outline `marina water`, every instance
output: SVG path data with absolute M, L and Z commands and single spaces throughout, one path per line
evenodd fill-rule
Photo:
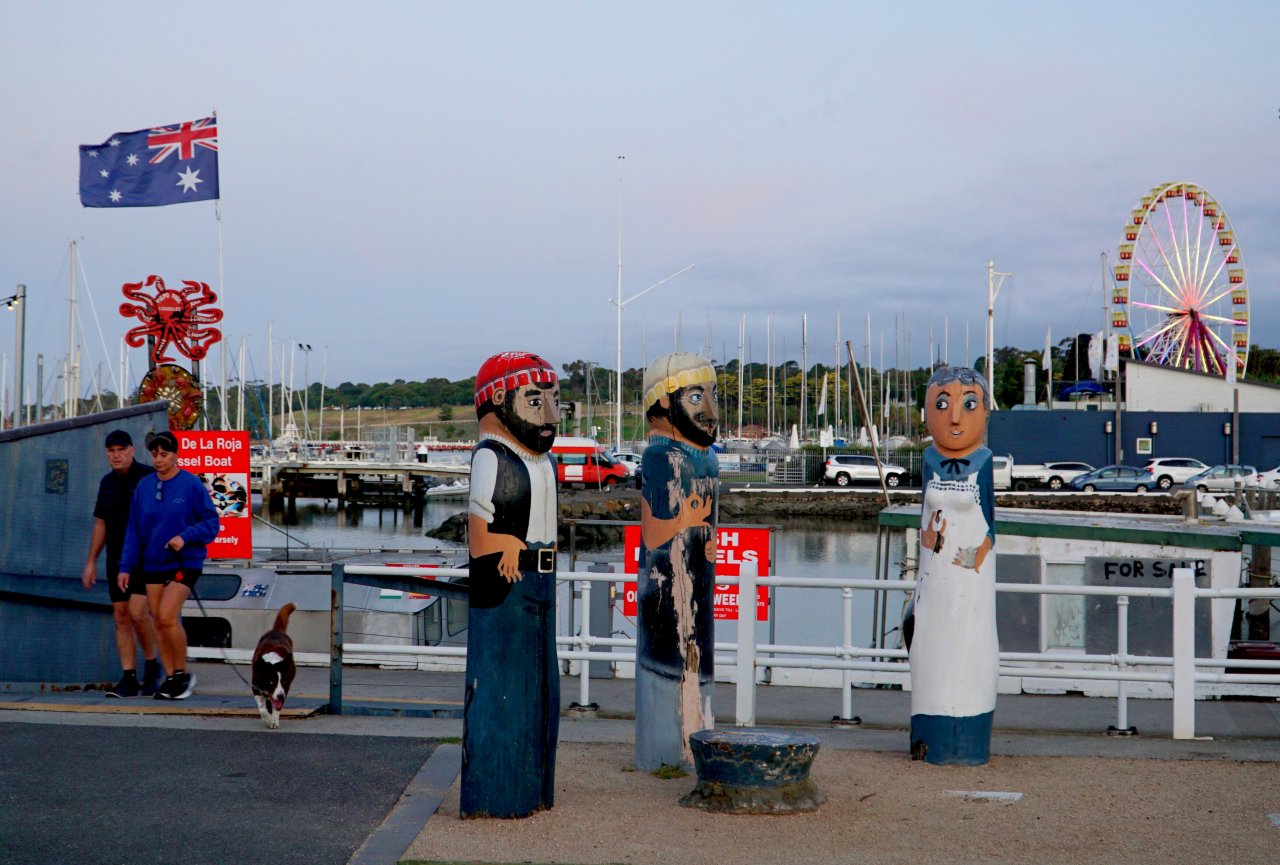
M 457 548 L 460 544 L 438 541 L 423 534 L 466 508 L 464 502 L 426 502 L 421 527 L 414 527 L 412 517 L 395 508 L 348 507 L 340 512 L 332 503 L 299 499 L 294 520 L 281 511 L 264 512 L 256 501 L 254 511 L 299 541 L 318 547 L 353 548 Z M 800 520 L 782 522 L 775 531 L 774 574 L 789 576 L 870 579 L 875 577 L 876 527 L 873 522 Z M 775 641 L 782 645 L 838 645 L 843 642 L 842 595 L 835 589 L 775 588 Z M 873 623 L 873 592 L 859 591 L 853 595 L 853 646 L 871 646 Z M 618 545 L 578 550 L 578 569 L 598 561 L 611 563 L 621 571 L 622 547 Z M 255 521 L 255 546 L 283 547 L 289 542 L 283 534 Z M 902 535 L 896 532 L 890 546 L 890 577 L 895 579 L 905 550 Z M 903 595 L 891 593 L 886 606 L 889 630 L 898 625 Z M 615 619 L 616 636 L 635 637 L 634 623 L 623 617 L 620 596 Z M 724 643 L 737 640 L 732 622 L 719 621 L 717 639 Z M 569 632 L 565 608 L 569 589 L 562 585 L 558 614 L 563 635 Z M 759 622 L 757 640 L 768 642 L 769 623 Z M 562 550 L 559 563 L 561 578 L 568 573 L 569 556 Z M 580 611 L 574 611 L 575 632 L 582 621 Z M 886 637 L 886 646 L 895 646 L 896 632 Z

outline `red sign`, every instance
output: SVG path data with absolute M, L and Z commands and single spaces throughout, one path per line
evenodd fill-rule
M 220 515 L 219 535 L 208 548 L 208 559 L 248 559 L 252 557 L 249 433 L 244 431 L 173 431 L 180 441 L 179 467 L 189 471 L 202 481 Z
M 770 528 L 720 528 L 717 532 L 716 573 L 723 576 L 739 576 L 741 563 L 751 561 L 759 563 L 758 577 L 770 575 Z M 738 587 L 734 585 L 716 585 L 714 591 L 714 619 L 738 620 Z M 625 527 L 624 538 L 624 574 L 638 574 L 640 528 L 637 524 Z M 634 618 L 637 614 L 637 583 L 629 582 L 624 585 L 623 614 Z M 765 622 L 768 618 L 768 587 L 757 586 L 756 619 Z

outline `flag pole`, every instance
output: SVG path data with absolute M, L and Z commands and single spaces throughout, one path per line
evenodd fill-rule
M 224 313 L 223 329 L 224 333 L 221 343 L 221 371 L 220 410 L 221 429 L 225 431 L 227 427 L 227 349 L 225 329 L 225 315 L 222 220 L 220 204 L 220 170 L 219 172 L 219 198 L 215 198 L 215 214 L 217 225 L 218 249 L 219 284 L 218 301 L 219 307 Z M 215 107 L 212 114 L 216 124 L 217 112 Z

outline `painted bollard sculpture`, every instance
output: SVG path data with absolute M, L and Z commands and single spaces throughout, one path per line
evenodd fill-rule
M 649 771 L 666 765 L 691 767 L 694 760 L 688 738 L 695 732 L 713 727 L 714 645 L 713 599 L 715 578 L 717 505 L 719 484 L 717 456 L 710 448 L 717 432 L 716 374 L 712 361 L 692 353 L 678 352 L 658 358 L 644 373 L 644 400 L 651 438 L 642 458 L 642 538 L 637 586 L 638 626 L 636 678 L 636 767 Z
M 549 455 L 559 420 L 559 386 L 554 368 L 538 356 L 521 352 L 506 352 L 487 359 L 477 375 L 475 395 L 480 435 L 472 456 L 468 518 L 470 593 L 460 812 L 462 817 L 523 817 L 552 807 L 559 713 L 559 676 L 555 640 L 555 591 L 558 506 L 555 467 Z
M 931 376 L 926 391 L 926 422 L 934 442 L 923 454 L 924 489 L 918 587 L 903 630 L 909 645 L 912 681 L 911 750 L 913 758 L 944 765 L 978 765 L 988 762 L 998 676 L 998 645 L 996 624 L 993 481 L 991 451 L 982 445 L 988 419 L 988 386 L 984 378 L 971 368 L 943 367 Z

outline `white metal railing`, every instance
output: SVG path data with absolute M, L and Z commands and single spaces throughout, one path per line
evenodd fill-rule
M 1174 739 L 1194 739 L 1195 711 L 1194 695 L 1196 682 L 1280 685 L 1280 661 L 1195 658 L 1195 603 L 1196 599 L 1280 598 L 1280 588 L 1196 588 L 1191 569 L 1174 569 L 1172 588 L 1155 588 L 996 583 L 997 593 L 1116 597 L 1117 603 L 1117 651 L 1113 654 L 1028 653 L 1000 652 L 1000 677 L 1115 681 L 1117 685 L 1117 730 L 1127 731 L 1127 682 L 1172 684 Z M 718 585 L 738 585 L 740 597 L 754 598 L 757 586 L 840 590 L 843 603 L 843 645 L 835 646 L 760 644 L 755 641 L 755 615 L 739 616 L 735 643 L 715 642 L 717 668 L 736 671 L 736 724 L 754 726 L 756 670 L 761 667 L 841 671 L 841 718 L 852 718 L 852 672 L 910 673 L 909 654 L 903 649 L 852 646 L 853 591 L 913 592 L 917 581 L 757 576 L 755 563 L 743 563 L 740 577 L 717 577 Z M 1128 651 L 1128 606 L 1130 597 L 1170 598 L 1173 603 L 1173 657 L 1131 655 Z M 589 706 L 590 692 L 589 662 L 635 662 L 635 638 L 597 637 L 587 633 L 588 612 L 579 634 L 556 638 L 558 659 L 580 661 L 579 706 Z M 407 655 L 466 658 L 466 647 L 391 645 L 363 643 L 342 644 L 340 631 L 335 630 L 336 658 L 344 651 L 364 655 Z M 349 565 L 342 569 L 345 573 L 378 576 L 465 577 L 467 569 Z M 615 583 L 625 580 L 622 574 L 577 572 L 556 581 L 579 584 L 583 611 L 589 611 L 592 583 Z M 1094 670 L 1009 666 L 1005 663 L 1060 663 L 1109 665 L 1116 669 Z M 1277 672 L 1263 673 L 1197 672 L 1197 668 L 1230 668 Z M 592 651 L 596 646 L 633 651 Z M 1172 670 L 1132 670 L 1138 665 Z M 336 590 L 339 567 L 334 567 Z

